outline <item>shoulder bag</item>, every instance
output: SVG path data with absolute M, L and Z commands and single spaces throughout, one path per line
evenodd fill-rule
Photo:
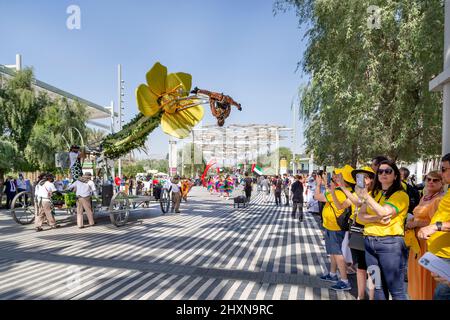
M 356 207 L 355 215 L 352 221 L 349 231 L 349 242 L 348 246 L 352 249 L 361 251 L 365 251 L 365 244 L 363 232 L 364 232 L 364 226 L 360 225 L 361 224 L 356 223 L 356 218 L 360 208 Z

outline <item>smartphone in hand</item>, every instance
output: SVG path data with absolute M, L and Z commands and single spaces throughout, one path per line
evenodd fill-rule
M 361 189 L 364 189 L 365 187 L 365 177 L 363 173 L 360 173 L 356 174 L 356 186 Z
M 419 264 L 423 267 L 432 272 L 447 280 L 448 281 L 450 281 L 450 264 L 445 261 L 444 259 L 440 258 L 433 254 L 429 252 L 426 252 L 419 260 Z

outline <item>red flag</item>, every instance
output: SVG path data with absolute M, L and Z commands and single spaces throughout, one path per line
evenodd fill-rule
M 206 183 L 205 178 L 208 171 L 212 166 L 216 164 L 216 161 L 214 160 L 210 160 L 205 169 L 203 174 L 202 175 L 201 179 L 202 181 L 203 186 L 207 187 L 206 186 Z

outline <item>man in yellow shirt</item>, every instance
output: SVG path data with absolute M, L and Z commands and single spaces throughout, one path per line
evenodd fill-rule
M 421 228 L 418 234 L 420 238 L 428 240 L 427 242 L 428 246 L 428 251 L 441 258 L 450 264 L 450 190 L 446 194 L 442 199 L 437 210 L 428 226 Z M 450 300 L 450 287 L 449 282 L 436 276 L 436 280 L 440 282 L 435 291 L 433 299 L 438 300 Z M 450 152 L 442 158 L 442 165 L 441 170 L 444 183 L 450 184 Z

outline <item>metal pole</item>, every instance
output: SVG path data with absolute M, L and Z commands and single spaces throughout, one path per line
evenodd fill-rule
M 122 75 L 121 64 L 119 64 L 118 67 L 118 100 L 119 120 L 119 132 L 122 128 L 122 88 L 121 90 L 122 82 Z M 118 163 L 118 175 L 121 179 L 122 177 L 121 165 L 122 165 L 121 159 L 119 156 Z
M 444 68 L 443 72 L 429 82 L 429 91 L 443 91 L 443 114 L 442 137 L 442 154 L 450 153 L 450 0 L 445 0 L 445 16 L 444 39 Z
M 111 119 L 111 133 L 113 134 L 115 132 L 114 123 L 115 118 L 114 107 L 114 103 L 112 100 L 110 105 Z M 115 169 L 114 164 L 111 168 L 111 172 L 113 180 L 114 182 L 115 174 Z M 113 190 L 115 190 L 114 187 Z
M 295 167 L 296 167 L 295 163 L 295 159 L 296 153 L 295 154 L 296 142 L 296 108 L 294 105 L 294 103 L 292 103 L 293 113 L 294 113 L 293 118 L 293 146 L 292 150 L 293 156 L 292 160 L 293 162 L 293 175 L 297 174 L 296 173 Z
M 196 162 L 195 151 L 195 145 L 194 130 L 192 130 L 192 145 L 190 147 L 192 148 L 191 157 L 191 178 L 194 178 L 194 173 L 195 169 L 194 167 Z
M 114 101 L 111 101 L 110 104 L 110 119 L 111 121 L 110 126 L 110 130 L 113 135 L 114 131 Z
M 172 175 L 171 173 L 172 169 L 171 171 L 172 165 L 172 141 L 170 136 L 169 139 L 169 149 L 168 158 L 169 156 L 168 163 L 168 174 L 170 178 Z
M 276 160 L 276 174 L 279 175 L 280 171 L 280 164 L 279 147 L 279 133 L 278 128 L 275 129 L 276 133 L 275 137 L 276 139 L 276 151 L 277 149 L 276 155 L 277 159 Z
M 16 71 L 21 71 L 22 69 L 22 58 L 20 54 L 16 54 Z
M 443 90 L 443 124 L 442 131 L 442 154 L 444 155 L 450 152 L 450 82 L 447 81 L 444 85 Z M 445 16 L 444 39 L 444 72 L 448 72 L 450 69 L 450 0 L 445 0 Z

